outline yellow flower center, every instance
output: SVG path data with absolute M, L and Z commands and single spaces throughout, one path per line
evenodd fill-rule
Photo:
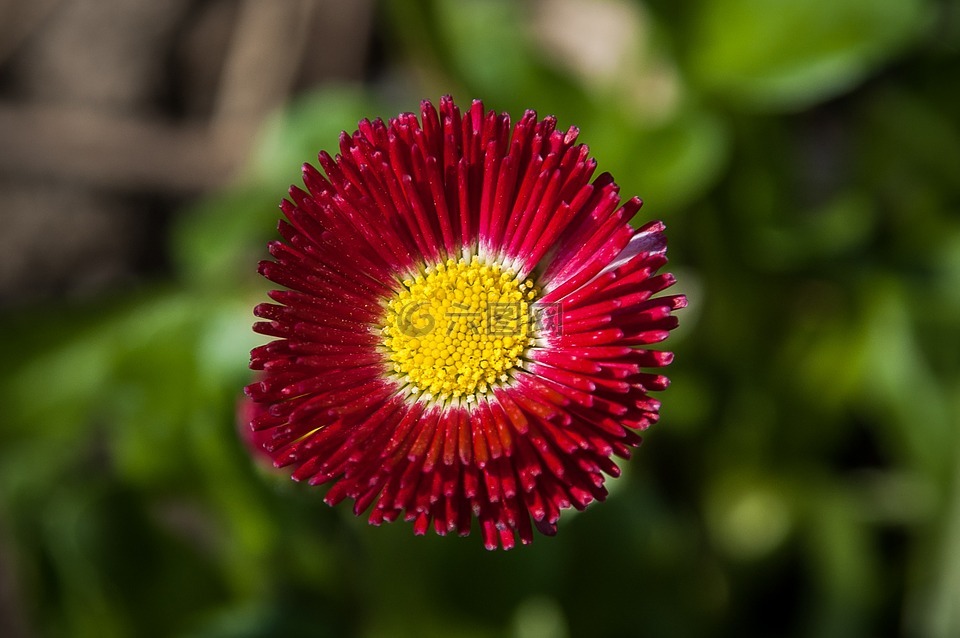
M 474 256 L 471 261 L 451 259 L 425 269 L 423 273 L 403 281 L 403 289 L 388 302 L 383 333 L 385 345 L 395 372 L 409 381 L 417 392 L 429 393 L 437 398 L 464 396 L 469 402 L 479 393 L 486 393 L 490 386 L 507 381 L 507 372 L 521 363 L 520 356 L 532 341 L 529 304 L 537 297 L 532 280 L 521 280 L 512 270 L 505 270 L 498 264 L 487 264 Z

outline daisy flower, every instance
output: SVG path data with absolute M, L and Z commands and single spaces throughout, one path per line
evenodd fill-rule
M 292 479 L 330 485 L 324 500 L 331 505 L 350 498 L 357 516 L 369 510 L 372 525 L 401 518 L 412 522 L 415 533 L 468 534 L 475 518 L 487 549 L 532 542 L 534 527 L 547 536 L 556 533 L 560 511 L 606 498 L 605 477 L 620 475 L 614 457 L 628 459 L 643 430 L 657 420 L 660 404 L 648 394 L 667 387 L 667 378 L 651 370 L 669 364 L 672 354 L 644 347 L 663 340 L 678 322 L 671 312 L 686 305 L 683 295 L 659 295 L 675 278 L 656 272 L 667 262 L 662 222 L 629 225 L 642 204 L 636 197 L 623 202 L 609 173 L 594 177 L 596 165 L 575 129 L 558 130 L 556 119 L 527 111 L 512 127 L 509 116 L 485 111 L 480 100 L 463 112 L 446 96 L 437 109 L 429 102 L 388 122 L 363 120 L 354 134 L 342 133 L 337 157 L 319 153 L 320 171 L 308 163 L 302 168 L 305 190 L 293 186 L 280 206 L 286 218 L 258 271 L 283 289 L 270 292 L 273 302 L 257 305 L 255 331 L 276 339 L 251 351 L 251 368 L 262 372 L 247 389 L 254 440 L 278 466 L 293 466 Z

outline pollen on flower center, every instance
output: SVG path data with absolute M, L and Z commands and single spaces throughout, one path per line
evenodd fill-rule
M 437 398 L 465 396 L 468 400 L 487 391 L 492 386 L 508 380 L 507 372 L 520 364 L 520 358 L 532 338 L 529 305 L 536 297 L 535 285 L 529 279 L 523 280 L 497 263 L 488 264 L 474 256 L 471 261 L 449 259 L 426 269 L 413 278 L 404 280 L 402 290 L 388 302 L 383 332 L 385 345 L 395 372 L 408 380 L 420 392 L 429 393 Z

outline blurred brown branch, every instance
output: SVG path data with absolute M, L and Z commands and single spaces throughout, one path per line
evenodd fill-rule
M 115 219 L 125 211 L 138 214 L 126 240 L 134 243 L 119 261 L 161 252 L 136 242 L 163 241 L 154 231 L 182 198 L 217 190 L 235 178 L 246 162 L 263 123 L 296 93 L 333 81 L 360 81 L 364 72 L 373 15 L 373 0 L 166 0 L 161 3 L 137 0 L 0 0 L 0 213 L 4 226 L 19 229 L 0 241 L 0 251 L 54 255 L 61 237 L 50 236 L 50 229 L 69 228 L 64 216 L 78 213 L 59 204 L 59 198 L 40 196 L 47 192 L 70 192 L 87 203 L 84 219 Z M 0 299 L 43 293 L 35 261 L 0 256 Z M 66 282 L 77 271 L 66 259 L 54 265 L 50 257 L 48 281 Z M 32 263 L 33 276 L 16 264 Z
M 206 190 L 224 183 L 236 167 L 237 159 L 229 154 L 217 152 L 207 125 L 199 123 L 172 124 L 136 115 L 110 115 L 92 109 L 61 106 L 0 104 L 0 139 L 4 139 L 4 151 L 0 156 L 0 172 L 11 174 L 55 175 L 57 179 L 86 182 L 92 186 L 124 189 L 171 190 L 176 192 Z
M 289 98 L 307 55 L 324 55 L 324 42 L 342 52 L 353 40 L 351 55 L 362 59 L 365 37 L 355 38 L 355 34 L 318 33 L 336 30 L 347 19 L 369 20 L 369 3 L 359 2 L 345 5 L 329 0 L 249 0 L 234 8 L 221 3 L 217 19 L 233 18 L 229 45 L 224 54 L 211 117 L 177 121 L 144 109 L 128 108 L 132 100 L 106 90 L 94 95 L 96 89 L 76 82 L 75 89 L 56 93 L 61 99 L 24 100 L 0 102 L 0 138 L 4 141 L 0 159 L 0 173 L 52 176 L 109 188 L 184 191 L 210 190 L 224 184 L 242 163 L 263 120 Z M 6 1 L 0 13 L 16 18 L 6 23 L 0 36 L 0 55 L 16 46 L 53 6 L 57 0 L 29 3 Z M 55 42 L 33 54 L 41 67 L 65 58 Z M 362 23 L 353 25 L 362 32 L 368 27 Z

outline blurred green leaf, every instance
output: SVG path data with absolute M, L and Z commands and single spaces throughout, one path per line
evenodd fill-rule
M 583 134 L 581 139 L 590 146 L 591 152 L 598 160 L 598 170 L 610 172 L 621 186 L 624 197 L 639 196 L 648 204 L 639 216 L 644 219 L 666 217 L 702 195 L 719 175 L 727 160 L 729 138 L 724 122 L 706 112 L 684 109 L 668 121 L 653 127 L 636 123 L 617 107 L 597 111 L 592 120 L 582 123 Z
M 929 5 L 922 0 L 703 0 L 688 47 L 693 80 L 708 91 L 719 93 L 733 103 L 764 109 L 796 109 L 828 98 L 850 88 L 920 35 L 930 19 Z
M 251 184 L 208 197 L 191 206 L 183 212 L 174 225 L 171 252 L 184 280 L 197 288 L 259 282 L 256 270 L 257 261 L 267 256 L 266 243 L 275 233 L 280 213 L 278 207 L 286 192 L 286 187 L 270 187 L 258 184 Z
M 307 162 L 317 165 L 317 155 L 322 149 L 335 156 L 339 148 L 339 136 L 342 131 L 354 132 L 360 118 L 393 117 L 396 113 L 383 111 L 369 92 L 345 87 L 329 87 L 299 97 L 271 118 L 255 147 L 250 170 L 250 181 L 266 185 L 277 190 L 275 196 L 279 199 L 291 184 L 303 185 L 300 177 L 302 165 Z
M 866 288 L 864 325 L 861 329 L 865 339 L 864 366 L 861 390 L 868 409 L 874 412 L 878 422 L 886 426 L 891 445 L 909 460 L 911 466 L 920 467 L 940 484 L 947 485 L 953 476 L 958 431 L 952 419 L 950 401 L 943 381 L 934 375 L 915 335 L 908 298 L 896 281 L 881 280 Z
M 861 193 L 856 191 L 841 194 L 819 208 L 801 213 L 796 218 L 778 225 L 757 226 L 751 230 L 757 249 L 757 256 L 765 266 L 774 270 L 792 270 L 809 269 L 826 260 L 841 257 L 862 247 L 870 237 L 875 217 L 870 201 Z
M 519 114 L 526 109 L 535 109 L 543 115 L 555 114 L 564 126 L 582 122 L 582 116 L 588 108 L 590 97 L 583 87 L 545 61 L 543 51 L 532 41 L 529 26 L 532 6 L 510 0 L 479 0 L 468 2 L 456 0 L 423 0 L 415 3 L 396 1 L 388 3 L 392 18 L 401 28 L 398 35 L 404 38 L 404 43 L 432 74 L 437 73 L 440 77 L 428 77 L 428 90 L 451 94 L 462 105 L 469 105 L 471 99 L 482 99 L 487 108 Z

